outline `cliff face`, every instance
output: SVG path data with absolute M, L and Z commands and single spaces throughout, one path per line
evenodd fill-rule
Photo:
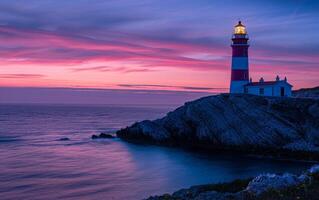
M 319 86 L 317 87 L 311 88 L 307 88 L 294 91 L 293 92 L 293 96 L 301 98 L 319 98 Z
M 164 118 L 153 121 L 144 121 L 136 123 L 131 126 L 117 132 L 118 137 L 126 140 L 143 141 L 159 144 L 166 144 L 180 146 L 192 146 L 218 149 L 238 147 L 247 149 L 252 148 L 261 148 L 282 149 L 308 151 L 315 151 L 319 150 L 319 100 L 313 99 L 281 98 L 267 98 L 249 95 L 238 95 L 222 94 L 220 95 L 205 97 L 195 101 L 186 103 L 186 104 L 167 114 Z

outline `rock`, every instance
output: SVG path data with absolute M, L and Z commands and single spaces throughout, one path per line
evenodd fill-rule
M 272 189 L 281 189 L 300 184 L 304 182 L 305 182 L 306 177 L 302 175 L 298 177 L 298 176 L 286 173 L 286 174 L 281 175 L 271 174 L 266 174 L 260 175 L 253 179 L 248 185 L 246 189 L 247 192 L 252 193 L 257 196 L 264 192 L 269 190 Z
M 282 148 L 287 149 L 293 151 L 297 151 L 314 152 L 319 152 L 319 147 L 315 145 L 315 144 L 311 142 L 308 142 L 301 140 L 299 141 L 297 141 L 286 145 Z
M 190 189 L 183 189 L 183 190 L 176 192 L 173 195 L 165 194 L 161 196 L 155 196 L 147 198 L 147 200 L 225 200 L 234 199 L 235 196 L 236 198 L 236 195 L 229 193 L 225 193 L 213 191 L 202 192 L 198 191 L 195 192 Z
M 158 124 L 148 120 L 145 120 L 144 122 L 138 123 L 133 124 L 130 128 L 123 129 L 119 132 L 117 132 L 117 135 L 127 139 L 130 140 L 134 140 L 136 139 L 145 141 L 162 142 L 166 141 L 169 139 L 170 135 L 166 129 Z
M 319 165 L 315 165 L 310 169 L 298 175 L 286 173 L 281 175 L 275 174 L 263 174 L 254 178 L 250 181 L 242 180 L 241 181 L 237 180 L 229 183 L 210 184 L 190 187 L 189 189 L 182 189 L 172 194 L 173 195 L 168 194 L 148 198 L 147 200 L 241 200 L 264 199 L 279 199 L 286 200 L 295 199 L 299 196 L 297 199 L 317 199 L 319 188 L 319 178 L 318 174 L 319 170 Z M 239 183 L 245 183 L 243 188 L 238 190 L 238 186 L 233 190 L 231 189 Z M 315 197 L 317 198 L 310 198 Z
M 241 150 L 251 152 L 261 149 L 261 153 L 267 153 L 264 149 L 270 150 L 275 154 L 280 150 L 289 151 L 293 149 L 295 151 L 306 151 L 308 152 L 317 151 L 319 146 L 319 119 L 315 111 L 319 109 L 319 99 L 264 97 L 240 94 L 221 94 L 202 98 L 185 104 L 174 111 L 169 113 L 164 118 L 151 121 L 148 120 L 136 123 L 129 127 L 117 131 L 117 136 L 125 140 L 132 141 L 140 141 L 158 144 L 201 148 L 206 149 L 230 149 L 233 151 L 237 151 Z
M 92 134 L 91 139 L 98 139 L 100 137 L 96 135 L 93 135 Z
M 60 138 L 59 141 L 69 141 L 70 139 L 66 137 L 62 138 Z
M 168 194 L 165 194 L 161 196 L 153 196 L 146 199 L 147 200 L 168 200 L 173 198 Z
M 105 133 L 101 133 L 101 134 L 97 136 L 98 135 L 92 135 L 92 137 L 90 138 L 95 139 L 111 139 L 115 138 L 113 135 Z
M 194 186 L 188 189 L 182 189 L 177 191 L 172 194 L 172 197 L 179 199 L 193 199 L 197 196 L 202 192 L 202 189 L 198 186 Z
M 210 192 L 206 192 L 199 194 L 196 198 L 195 196 L 194 200 L 227 200 L 234 199 L 231 194 L 227 193 L 222 193 L 214 191 L 208 191 Z M 188 199 L 191 200 L 193 199 Z
M 306 88 L 293 91 L 293 96 L 301 98 L 319 98 L 319 87 L 315 87 L 313 88 Z
M 115 138 L 113 135 L 104 133 L 101 133 L 99 136 L 99 138 L 106 138 L 110 139 L 111 138 Z
M 315 165 L 309 169 L 309 171 L 311 174 L 318 173 L 319 173 L 319 165 Z

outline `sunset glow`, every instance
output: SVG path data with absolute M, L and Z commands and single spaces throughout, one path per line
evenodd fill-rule
M 269 1 L 265 2 L 245 1 L 239 4 L 216 1 L 188 1 L 140 1 L 136 4 L 131 1 L 104 1 L 94 0 L 89 3 L 85 1 L 41 1 L 31 0 L 27 2 L 5 0 L 0 3 L 1 10 L 0 19 L 0 87 L 61 87 L 84 88 L 125 89 L 173 90 L 192 91 L 227 91 L 229 87 L 231 54 L 230 42 L 233 27 L 239 18 L 244 22 L 251 40 L 250 57 L 250 66 L 251 76 L 256 78 L 263 75 L 265 79 L 273 80 L 277 74 L 287 76 L 290 82 L 294 84 L 294 89 L 319 85 L 319 60 L 318 21 L 318 3 L 314 0 L 311 5 L 303 1 Z

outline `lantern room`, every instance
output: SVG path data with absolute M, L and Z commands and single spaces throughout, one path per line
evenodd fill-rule
M 240 20 L 237 25 L 236 25 L 234 30 L 234 34 L 238 35 L 242 35 L 247 34 L 246 29 L 246 28 L 241 22 Z

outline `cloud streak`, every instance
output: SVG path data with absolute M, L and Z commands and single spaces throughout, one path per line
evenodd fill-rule
M 145 68 L 138 68 L 120 67 L 102 66 L 94 66 L 96 67 L 92 67 L 76 68 L 72 68 L 71 71 L 78 72 L 86 72 L 90 71 L 97 72 L 119 72 L 126 73 L 143 72 L 147 72 L 156 71 L 156 70 Z
M 0 79 L 33 79 L 44 78 L 45 76 L 46 75 L 38 74 L 0 74 Z

